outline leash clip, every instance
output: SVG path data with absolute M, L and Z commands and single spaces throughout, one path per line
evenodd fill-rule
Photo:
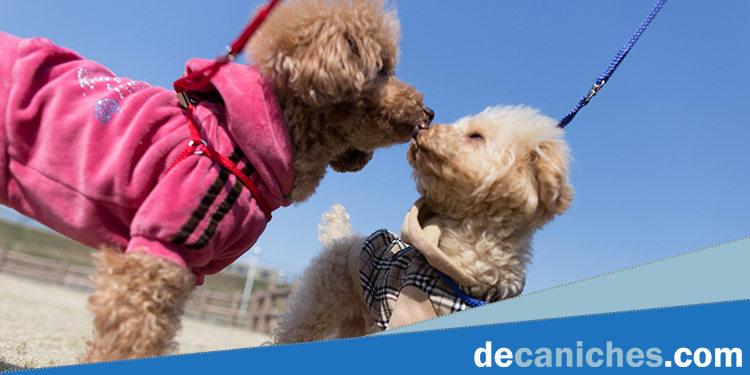
M 232 50 L 231 46 L 227 46 L 225 47 L 226 51 L 218 58 L 218 62 L 221 63 L 234 62 L 236 58 L 236 55 Z
M 190 140 L 188 146 L 190 148 L 194 150 L 193 153 L 193 154 L 200 155 L 204 154 L 204 151 L 198 150 L 197 147 L 194 147 L 195 143 L 193 140 Z M 206 141 L 201 139 L 200 142 L 206 147 L 208 146 Z
M 602 80 L 604 81 L 599 81 L 594 84 L 587 95 L 586 99 L 585 97 L 585 102 L 588 103 L 592 98 L 596 96 L 598 92 L 603 86 L 606 82 L 606 81 Z
M 179 102 L 182 107 L 186 109 L 189 107 L 190 103 L 190 99 L 188 95 L 187 91 L 181 91 L 176 93 Z

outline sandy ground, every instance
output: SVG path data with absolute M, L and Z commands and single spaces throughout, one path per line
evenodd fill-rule
M 57 366 L 77 363 L 77 359 L 84 351 L 83 339 L 91 337 L 93 316 L 86 308 L 88 293 L 6 274 L 0 272 L 0 372 L 23 369 Z M 249 331 L 211 324 L 193 319 L 186 318 L 183 322 L 183 329 L 178 335 L 179 353 L 192 353 L 259 346 L 270 338 L 266 335 Z

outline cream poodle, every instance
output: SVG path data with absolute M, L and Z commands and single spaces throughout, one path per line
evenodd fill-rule
M 287 301 L 289 310 L 282 315 L 274 335 L 275 343 L 279 344 L 358 336 L 406 325 L 519 295 L 525 284 L 526 267 L 531 257 L 534 232 L 565 211 L 571 202 L 573 192 L 568 180 L 569 151 L 557 122 L 527 107 L 492 107 L 475 116 L 461 119 L 452 125 L 435 125 L 415 132 L 408 154 L 420 198 L 407 214 L 400 237 L 389 230 L 380 230 L 365 238 L 353 233 L 345 209 L 337 204 L 322 218 L 320 239 L 324 248 L 305 271 L 300 284 Z
M 6 148 L 0 159 L 0 201 L 91 247 L 106 247 L 95 255 L 98 271 L 89 307 L 95 314 L 95 329 L 84 362 L 97 362 L 171 354 L 186 300 L 203 277 L 220 271 L 250 249 L 266 226 L 272 210 L 308 199 L 315 191 L 329 166 L 337 172 L 359 171 L 366 165 L 377 148 L 408 142 L 415 129 L 427 128 L 435 114 L 423 104 L 421 92 L 394 77 L 398 57 L 399 23 L 395 10 L 387 8 L 384 0 L 291 0 L 281 3 L 270 14 L 248 44 L 250 67 L 229 62 L 215 75 L 205 89 L 187 92 L 194 106 L 187 110 L 181 107 L 174 92 L 116 76 L 104 67 L 41 38 L 23 40 L 0 32 L 0 76 L 14 76 L 13 80 L 0 85 L 0 143 Z M 187 118 L 192 112 L 202 142 L 191 141 Z M 213 62 L 195 59 L 188 62 L 187 71 L 199 71 Z M 222 167 L 209 155 L 219 155 L 237 165 L 235 169 Z

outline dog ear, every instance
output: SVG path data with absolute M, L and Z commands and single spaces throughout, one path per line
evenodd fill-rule
M 536 177 L 538 184 L 538 202 L 540 211 L 543 215 L 552 214 L 560 215 L 568 208 L 572 200 L 573 194 L 573 190 L 571 185 L 568 180 L 568 167 L 569 157 L 567 148 L 562 141 L 555 140 L 553 141 L 544 141 L 539 143 L 536 149 L 532 151 L 531 159 L 534 163 L 536 167 Z
M 340 155 L 339 155 L 337 159 L 331 161 L 330 165 L 334 171 L 342 173 L 345 172 L 357 172 L 364 168 L 367 163 L 373 158 L 373 151 L 364 151 L 350 148 Z

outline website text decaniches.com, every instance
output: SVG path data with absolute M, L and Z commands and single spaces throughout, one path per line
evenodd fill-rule
M 585 347 L 582 341 L 577 341 L 575 348 L 538 348 L 533 350 L 525 347 L 517 348 L 513 350 L 505 347 L 494 349 L 491 341 L 486 341 L 484 347 L 477 348 L 474 353 L 474 362 L 477 367 L 508 367 L 514 364 L 519 367 L 602 367 L 639 367 L 643 366 L 654 367 L 687 367 L 691 366 L 704 367 L 742 367 L 742 350 L 738 348 L 679 348 L 671 356 L 658 348 L 650 348 L 643 350 L 639 348 L 621 348 L 614 346 L 610 340 L 606 342 L 605 348 L 591 347 Z

